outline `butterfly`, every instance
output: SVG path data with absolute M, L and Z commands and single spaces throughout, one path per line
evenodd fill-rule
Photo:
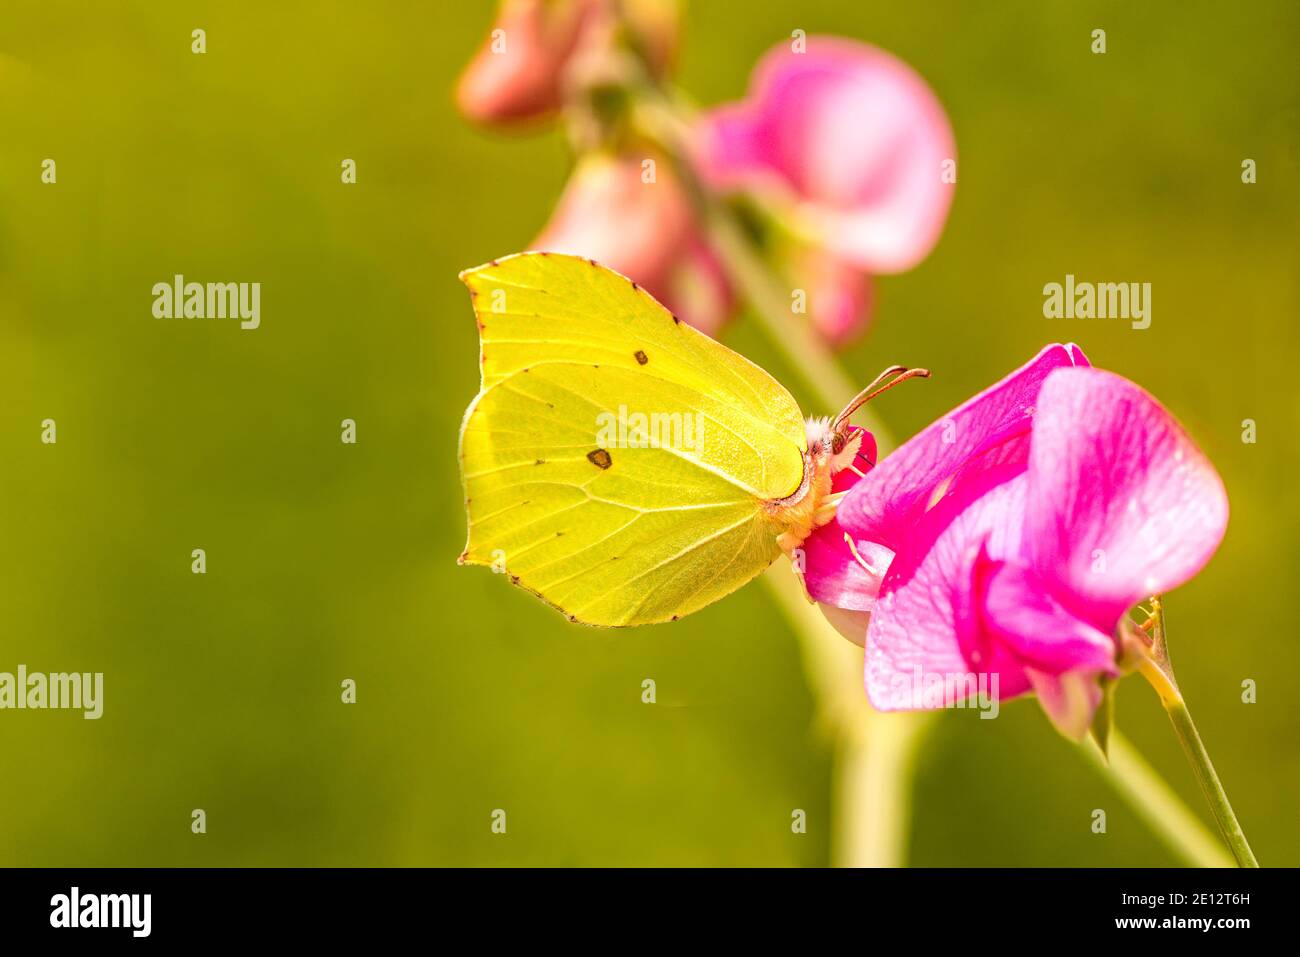
M 481 389 L 463 417 L 459 451 L 469 532 L 460 563 L 487 565 L 563 612 L 572 621 L 601 626 L 629 626 L 676 620 L 729 594 L 761 573 L 783 552 L 792 555 L 809 533 L 833 516 L 832 477 L 858 456 L 861 433 L 848 427 L 849 417 L 865 402 L 901 380 L 928 372 L 893 365 L 858 395 L 837 417 L 804 419 L 795 400 L 781 384 L 757 365 L 674 316 L 635 282 L 590 260 L 556 253 L 519 253 L 461 273 L 474 306 L 480 338 Z

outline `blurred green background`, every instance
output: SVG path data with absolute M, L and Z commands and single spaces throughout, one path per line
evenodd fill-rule
M 104 671 L 105 717 L 88 722 L 75 712 L 0 711 L 0 865 L 820 865 L 830 860 L 830 744 L 817 732 L 796 643 L 757 585 L 676 625 L 608 634 L 575 626 L 487 571 L 455 566 L 465 531 L 456 461 L 456 429 L 478 382 L 474 321 L 457 270 L 524 247 L 544 222 L 570 161 L 558 131 L 506 137 L 469 128 L 452 109 L 453 80 L 492 22 L 489 3 L 345 2 L 86 3 L 7 0 L 0 14 L 0 606 L 0 669 Z M 1293 3 L 769 3 L 694 3 L 689 9 L 678 78 L 705 105 L 740 96 L 755 58 L 798 28 L 868 39 L 914 64 L 944 101 L 957 133 L 961 175 L 949 227 L 934 254 L 914 273 L 880 280 L 875 328 L 845 359 L 863 381 L 892 361 L 929 365 L 936 378 L 890 398 L 880 411 L 904 437 L 1055 340 L 1079 340 L 1094 361 L 1142 382 L 1177 414 L 1221 469 L 1234 509 L 1226 542 L 1206 572 L 1168 600 L 1179 680 L 1261 862 L 1300 865 L 1300 713 L 1293 690 L 1300 667 L 1297 318 L 1300 9 Z M 1173 860 L 1029 701 L 1008 705 L 995 723 L 947 713 L 920 759 L 910 859 L 920 865 L 1161 865 Z M 262 328 L 152 319 L 150 286 L 179 272 L 194 279 L 262 282 Z M 1153 326 L 1043 319 L 1041 287 L 1067 274 L 1153 283 Z M 1133 678 L 1119 690 L 1119 724 L 1200 815 L 1204 804 L 1153 693 Z M 793 377 L 751 322 L 741 321 L 724 338 L 793 384 Z M 358 185 L 339 184 L 342 158 L 358 161 Z M 207 575 L 190 574 L 191 548 L 207 549 Z M 58 445 L 40 444 L 40 421 L 57 419 Z M 659 705 L 639 703 L 644 677 L 657 680 Z M 1108 53 L 1089 53 L 1090 30 L 1107 29 Z M 190 809 L 206 809 L 208 834 L 191 834 Z M 492 809 L 508 810 L 508 834 L 490 833 Z M 207 29 L 208 54 L 189 52 L 193 28 Z M 57 159 L 58 185 L 40 184 L 44 158 Z M 1106 836 L 1089 831 L 1095 807 L 1110 813 Z M 1240 442 L 1242 419 L 1258 420 L 1258 444 Z M 1258 681 L 1258 704 L 1240 703 L 1242 679 Z M 359 424 L 355 447 L 338 439 L 344 417 Z M 794 807 L 808 811 L 808 834 L 790 833 Z M 342 679 L 357 680 L 358 703 L 340 704 Z M 1258 161 L 1258 184 L 1239 181 L 1245 157 Z

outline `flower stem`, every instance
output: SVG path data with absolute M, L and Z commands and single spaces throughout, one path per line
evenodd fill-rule
M 810 323 L 790 311 L 790 296 L 760 257 L 729 211 L 714 202 L 707 209 L 709 241 L 723 263 L 730 280 L 743 294 L 764 331 L 792 362 L 796 371 L 817 401 L 822 405 L 824 414 L 834 415 L 858 392 L 857 386 Z
M 799 640 L 806 676 L 818 707 L 819 722 L 836 738 L 831 859 L 836 867 L 896 867 L 906 865 L 914 760 L 933 715 L 877 715 L 867 702 L 863 688 L 863 651 L 840 636 L 806 597 L 794 576 L 784 566 L 775 566 L 763 578 Z M 655 87 L 641 88 L 636 111 L 638 130 L 665 153 L 689 196 L 730 281 L 774 343 L 798 373 L 825 414 L 834 415 L 859 391 L 824 341 L 801 318 L 790 311 L 788 296 L 730 210 L 703 188 L 687 158 L 688 112 L 683 104 L 671 100 Z M 881 452 L 893 445 L 883 425 L 864 409 L 856 418 L 874 435 Z
M 688 157 L 687 142 L 691 134 L 688 107 L 678 99 L 672 99 L 656 88 L 642 89 L 635 112 L 637 129 L 664 152 L 689 197 L 730 282 L 745 301 L 775 346 L 784 353 L 825 414 L 835 414 L 859 391 L 830 348 L 805 319 L 792 313 L 789 295 L 738 222 L 734 213 L 702 185 Z M 889 444 L 878 421 L 863 425 L 875 434 L 878 444 Z M 865 410 L 859 421 L 866 423 L 872 416 Z
M 1118 730 L 1114 728 L 1110 733 L 1106 757 L 1091 739 L 1080 746 L 1083 754 L 1167 848 L 1187 865 L 1198 867 L 1232 867 L 1233 860 L 1213 834 Z
M 925 732 L 932 726 L 935 715 L 926 713 L 880 715 L 871 708 L 862 689 L 863 651 L 837 633 L 814 605 L 807 601 L 795 576 L 783 564 L 771 567 L 763 579 L 798 639 L 804 670 L 817 707 L 816 724 L 834 740 L 831 846 L 831 863 L 838 867 L 900 867 L 907 863 L 912 797 L 913 767 Z
M 1210 807 L 1221 835 L 1239 867 L 1255 867 L 1259 865 L 1233 809 L 1177 684 L 1169 657 L 1163 605 L 1159 598 L 1152 598 L 1153 609 L 1150 621 L 1153 627 L 1150 646 L 1140 639 L 1129 644 L 1138 650 L 1138 669 L 1157 692 L 1195 775 L 1198 784 Z
M 837 805 L 833 865 L 843 867 L 896 867 L 906 865 L 910 840 L 914 769 L 921 745 L 936 716 L 928 712 L 883 714 L 866 706 L 863 721 L 843 733 L 837 755 L 835 793 Z
M 1239 866 L 1255 868 L 1259 865 L 1225 792 L 1185 703 L 1180 700 L 1172 704 L 1166 704 L 1166 708 L 1184 751 L 1187 755 L 1202 791 L 1210 805 L 1221 833 Z

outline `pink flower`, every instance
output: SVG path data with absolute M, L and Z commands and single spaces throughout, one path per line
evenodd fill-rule
M 705 120 L 697 160 L 706 179 L 720 188 L 770 188 L 781 192 L 829 250 L 848 263 L 870 273 L 895 273 L 915 267 L 933 248 L 945 223 L 952 196 L 952 184 L 943 182 L 944 162 L 955 158 L 954 136 L 941 104 L 919 75 L 902 61 L 874 47 L 839 37 L 808 37 L 806 53 L 796 53 L 784 44 L 767 53 L 755 71 L 747 100 L 712 111 Z
M 715 334 L 733 309 L 733 299 L 719 262 L 702 238 L 691 203 L 667 162 L 655 162 L 653 182 L 645 182 L 644 158 L 591 154 L 579 161 L 549 222 L 530 248 L 586 256 L 637 281 L 673 312 L 708 334 Z
M 667 0 L 624 0 L 622 9 L 612 0 L 503 0 L 491 33 L 460 78 L 457 91 L 457 104 L 464 115 L 479 122 L 510 122 L 540 118 L 557 111 L 576 72 L 598 60 L 608 60 L 608 52 L 623 39 L 643 51 L 652 69 L 662 72 L 675 51 L 677 29 L 677 6 Z M 628 36 L 619 38 L 620 23 L 626 23 Z
M 807 313 L 816 329 L 828 342 L 837 347 L 850 344 L 866 329 L 874 303 L 874 292 L 870 278 L 858 269 L 814 247 L 794 249 L 786 255 L 785 272 L 805 290 Z
M 866 324 L 866 301 L 853 313 L 845 307 L 845 295 L 860 294 L 844 281 L 851 275 L 893 273 L 911 269 L 927 256 L 939 238 L 950 207 L 955 176 L 955 148 L 952 130 L 942 106 L 923 80 L 906 64 L 877 48 L 839 37 L 808 37 L 806 52 L 797 53 L 784 44 L 769 52 L 756 68 L 746 100 L 713 110 L 703 119 L 695 159 L 706 182 L 720 190 L 747 189 L 764 193 L 786 210 L 797 235 L 810 238 L 832 261 L 822 272 L 838 279 L 838 289 L 824 306 L 810 296 L 809 310 L 820 328 L 842 343 Z M 796 262 L 792 278 L 801 276 Z
M 1084 736 L 1100 698 L 1099 676 L 1119 674 L 1116 630 L 1127 609 L 1149 595 L 1173 588 L 1194 576 L 1210 558 L 1225 532 L 1228 509 L 1225 490 L 1213 467 L 1168 412 L 1139 386 L 1111 373 L 1091 368 L 1077 347 L 1053 345 L 1025 366 L 922 431 L 850 488 L 836 519 L 857 545 L 892 553 L 875 598 L 866 635 L 866 685 L 870 700 L 883 711 L 918 707 L 917 676 L 985 674 L 1003 700 L 1033 690 L 1057 727 L 1073 738 Z M 810 594 L 832 596 L 831 579 L 807 576 Z M 869 583 L 852 593 L 859 606 L 870 603 Z

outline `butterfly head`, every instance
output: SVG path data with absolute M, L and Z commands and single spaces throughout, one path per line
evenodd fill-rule
M 836 429 L 829 417 L 807 419 L 805 427 L 808 445 L 808 457 L 816 470 L 827 469 L 832 476 L 852 465 L 862 446 L 864 431 L 846 426 Z
M 864 389 L 834 418 L 810 418 L 806 424 L 809 460 L 817 467 L 824 462 L 829 474 L 833 475 L 852 465 L 862 446 L 865 431 L 849 426 L 849 420 L 858 409 L 872 399 L 903 381 L 917 377 L 929 377 L 930 371 L 895 365 L 886 369 Z M 874 461 L 868 461 L 868 467 L 874 466 Z
M 859 475 L 874 465 L 874 439 L 867 444 L 868 431 L 849 425 L 849 419 L 866 402 L 906 379 L 929 376 L 928 370 L 891 366 L 861 392 L 835 417 L 810 418 L 805 422 L 806 450 L 803 483 L 793 495 L 769 505 L 784 530 L 778 537 L 778 541 L 787 554 L 792 554 L 815 529 L 827 523 L 833 518 L 839 495 L 834 493 L 833 479 L 836 474 L 852 467 Z M 862 450 L 865 442 L 871 457 Z

